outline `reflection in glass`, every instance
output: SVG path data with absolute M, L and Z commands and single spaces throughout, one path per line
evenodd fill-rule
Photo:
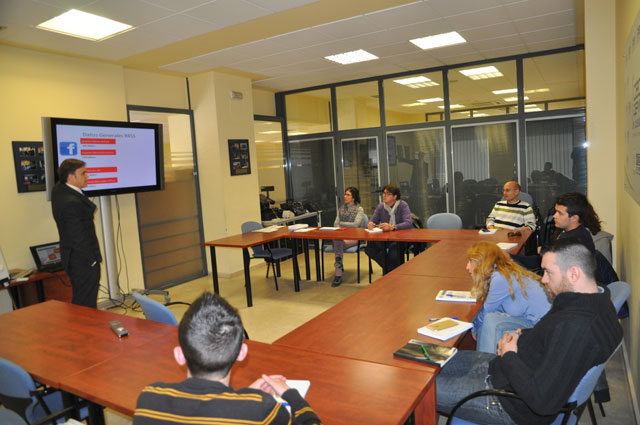
M 146 288 L 163 288 L 204 275 L 205 265 L 205 253 L 201 245 L 203 241 L 197 190 L 194 171 L 190 117 L 187 113 L 177 113 L 130 111 L 130 121 L 161 123 L 163 127 L 165 182 L 165 189 L 160 191 L 136 193 L 136 197 L 141 244 L 143 272 Z
M 466 67 L 448 70 L 448 76 L 450 92 L 451 114 L 452 119 L 513 114 L 517 112 L 517 86 L 516 63 L 514 59 L 510 61 L 498 62 L 475 67 Z
M 554 206 L 556 196 L 571 191 L 578 191 L 586 195 L 587 174 L 586 161 L 585 116 L 567 118 L 526 121 L 526 141 L 528 184 L 528 191 L 532 196 L 535 203 L 543 217 Z
M 570 108 L 585 107 L 585 77 L 584 50 L 527 58 L 523 59 L 524 95 L 528 98 L 525 98 L 525 112 L 534 112 Z
M 291 163 L 291 171 L 290 175 L 293 183 L 293 200 L 299 202 L 312 202 L 322 211 L 322 223 L 332 223 L 336 215 L 336 202 L 333 147 L 333 141 L 330 137 L 325 139 L 305 140 L 294 140 L 289 142 L 289 147 Z
M 432 72 L 403 77 L 398 77 L 384 80 L 383 84 L 385 103 L 385 112 L 386 124 L 389 126 L 424 122 L 439 121 L 444 120 L 444 110 L 438 107 L 444 105 L 442 79 L 442 72 Z
M 285 98 L 285 104 L 287 120 L 287 130 L 289 137 L 299 135 L 327 132 L 332 130 L 331 115 L 331 98 L 330 89 L 321 89 L 286 95 Z
M 517 180 L 517 126 L 515 122 L 503 123 L 452 128 L 454 179 L 454 212 L 462 218 L 464 227 L 469 228 L 482 224 L 494 205 L 502 196 L 502 186 L 506 181 Z
M 424 226 L 429 216 L 441 212 L 446 212 L 446 174 L 444 136 L 444 130 L 439 128 L 401 132 L 387 132 L 387 148 L 389 155 L 389 182 L 398 185 L 401 190 L 402 197 L 409 205 L 412 213 L 416 214 Z
M 284 167 L 281 126 L 280 122 L 260 121 L 254 121 L 254 132 L 256 147 L 256 159 L 259 183 L 260 187 L 267 186 L 274 186 L 274 190 L 269 193 L 269 198 L 275 201 L 275 205 L 286 202 L 286 197 L 285 174 Z
M 344 176 L 344 184 L 345 188 L 351 186 L 358 188 L 361 199 L 361 205 L 366 213 L 370 218 L 378 202 L 377 192 L 379 184 L 377 138 L 371 138 L 349 139 L 342 139 L 343 170 Z
M 338 129 L 341 130 L 374 127 L 380 126 L 380 115 L 378 85 L 377 81 L 368 82 L 336 87 L 336 96 L 338 119 Z

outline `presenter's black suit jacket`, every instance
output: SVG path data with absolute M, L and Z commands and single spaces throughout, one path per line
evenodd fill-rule
M 95 228 L 94 219 L 96 205 L 84 195 L 62 183 L 58 182 L 52 190 L 52 209 L 60 237 L 61 257 L 65 269 L 69 275 L 73 288 L 73 303 L 95 307 L 99 285 L 100 271 L 99 264 L 102 260 Z

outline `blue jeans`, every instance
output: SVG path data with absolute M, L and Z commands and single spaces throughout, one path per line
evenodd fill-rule
M 471 351 L 459 351 L 441 370 L 436 379 L 437 411 L 448 414 L 452 411 L 455 405 L 466 396 L 477 391 L 493 388 L 488 371 L 489 362 L 497 356 L 493 354 Z M 456 417 L 479 424 L 488 425 L 513 425 L 514 423 L 510 416 L 504 411 L 497 398 L 493 396 L 475 398 L 468 401 L 456 412 Z
M 497 342 L 501 339 L 505 332 L 512 332 L 518 329 L 532 328 L 535 324 L 521 316 L 511 316 L 507 313 L 495 312 L 485 314 L 483 319 L 483 323 L 477 333 L 477 345 L 476 350 L 483 352 L 496 354 L 497 350 Z

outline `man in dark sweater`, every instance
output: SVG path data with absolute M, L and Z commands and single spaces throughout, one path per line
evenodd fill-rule
M 275 424 L 314 425 L 321 423 L 317 415 L 295 389 L 290 389 L 282 376 L 263 376 L 247 388 L 236 390 L 229 386 L 231 368 L 235 361 L 242 361 L 247 356 L 248 346 L 242 342 L 243 326 L 236 310 L 218 295 L 205 293 L 191 305 L 181 321 L 178 330 L 179 346 L 174 348 L 174 356 L 179 365 L 187 364 L 187 379 L 179 383 L 155 383 L 144 388 L 138 399 L 133 421 L 133 425 L 206 424 Z M 273 397 L 278 396 L 290 405 L 291 413 Z
M 594 276 L 596 265 L 592 253 L 576 239 L 561 238 L 543 255 L 542 264 L 544 274 L 542 281 L 555 297 L 551 309 L 534 327 L 505 335 L 498 344 L 498 355 L 469 351 L 460 351 L 439 373 L 436 386 L 438 411 L 448 414 L 459 400 L 476 391 L 492 388 L 513 391 L 523 399 L 483 397 L 470 400 L 455 415 L 480 424 L 521 424 L 542 425 L 552 423 L 558 410 L 565 404 L 579 382 L 590 368 L 606 361 L 621 342 L 622 332 L 608 290 L 597 286 Z

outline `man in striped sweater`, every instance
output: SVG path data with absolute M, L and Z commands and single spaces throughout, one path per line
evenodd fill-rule
M 174 348 L 174 356 L 179 365 L 187 365 L 187 379 L 179 383 L 154 383 L 144 388 L 139 396 L 133 420 L 133 425 L 169 425 L 188 424 L 193 425 L 234 424 L 273 424 L 316 425 L 321 423 L 317 415 L 295 389 L 289 388 L 282 376 L 263 376 L 247 388 L 236 390 L 229 386 L 231 368 L 235 361 L 242 361 L 247 356 L 248 346 L 243 343 L 243 326 L 237 311 L 221 297 L 205 292 L 190 307 L 181 321 L 178 330 L 179 346 Z M 290 406 L 291 414 L 285 406 L 273 398 L 277 395 Z
M 527 227 L 532 230 L 535 230 L 536 222 L 532 207 L 526 202 L 519 200 L 520 186 L 516 181 L 509 181 L 504 184 L 503 189 L 503 195 L 505 199 L 496 203 L 486 220 L 486 226 L 489 230 L 494 228 L 511 230 Z

